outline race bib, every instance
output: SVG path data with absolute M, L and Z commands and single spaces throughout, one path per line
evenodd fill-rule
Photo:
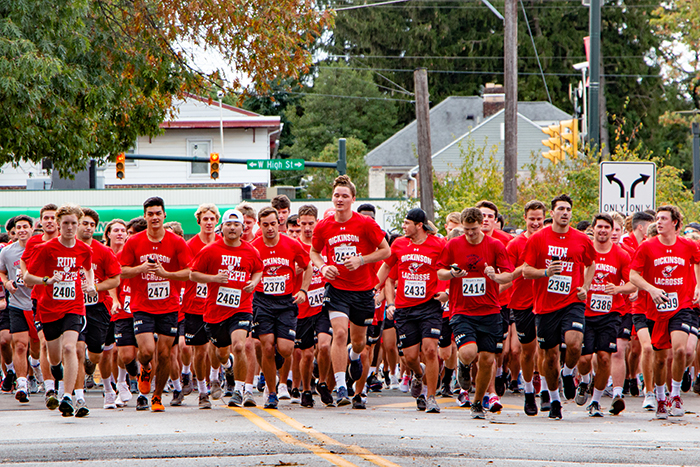
M 341 264 L 348 258 L 356 255 L 356 246 L 339 246 L 334 248 L 334 262 L 337 264 Z
M 52 295 L 53 299 L 58 300 L 75 300 L 76 294 L 75 281 L 61 281 L 53 284 Z
M 283 276 L 270 276 L 263 278 L 263 289 L 264 293 L 274 295 L 280 295 L 285 294 L 286 290 L 286 278 Z
M 462 278 L 462 292 L 463 296 L 483 296 L 486 291 L 486 281 L 484 277 L 478 278 Z
M 236 289 L 224 287 L 219 287 L 217 295 L 216 303 L 217 305 L 235 308 L 239 307 L 241 300 L 241 289 Z
M 308 301 L 309 307 L 313 308 L 314 307 L 321 306 L 323 302 L 325 289 L 321 287 L 308 292 Z
M 99 295 L 95 294 L 94 296 L 90 296 L 88 293 L 84 293 L 84 297 L 85 305 L 93 305 L 97 304 L 99 299 Z
M 128 295 L 126 296 L 124 296 L 124 300 L 123 307 L 124 312 L 131 314 L 130 303 L 130 296 Z
M 589 306 L 591 311 L 602 313 L 607 313 L 611 311 L 613 302 L 613 296 L 606 294 L 592 294 L 591 297 Z
M 160 282 L 148 282 L 147 291 L 149 300 L 158 300 L 167 299 L 170 295 L 170 281 L 162 281 Z
M 204 283 L 197 283 L 196 286 L 196 297 L 199 298 L 205 298 L 207 297 L 208 289 L 208 284 Z
M 23 286 L 25 285 L 22 274 L 21 268 L 18 268 L 16 271 L 15 282 L 18 287 Z
M 679 306 L 678 294 L 675 292 L 666 294 L 667 301 L 656 305 L 657 311 L 662 312 L 669 312 L 677 310 Z
M 572 280 L 572 276 L 554 275 L 549 278 L 547 287 L 547 291 L 553 293 L 568 295 L 571 290 Z
M 404 283 L 404 296 L 407 298 L 425 298 L 426 294 L 426 281 L 422 281 L 406 280 Z

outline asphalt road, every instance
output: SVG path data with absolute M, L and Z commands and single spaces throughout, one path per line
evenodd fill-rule
M 700 465 L 700 401 L 700 396 L 685 394 L 686 417 L 664 421 L 653 420 L 653 413 L 641 410 L 642 398 L 627 398 L 628 409 L 619 416 L 593 419 L 572 401 L 564 404 L 564 420 L 550 421 L 545 414 L 530 418 L 523 414 L 521 396 L 508 394 L 502 400 L 505 409 L 499 414 L 491 414 L 483 421 L 472 420 L 468 409 L 459 408 L 454 399 L 439 399 L 443 411 L 439 414 L 418 413 L 410 396 L 394 390 L 371 395 L 365 411 L 342 408 L 324 408 L 318 400 L 316 408 L 306 409 L 282 400 L 279 410 L 231 409 L 218 400 L 212 410 L 198 410 L 196 393 L 186 397 L 183 407 L 169 407 L 170 394 L 165 396 L 165 413 L 136 412 L 134 398 L 125 409 L 103 410 L 101 392 L 93 390 L 86 395 L 91 414 L 85 419 L 65 418 L 43 407 L 43 397 L 33 396 L 29 404 L 20 406 L 11 395 L 0 394 L 0 463 L 29 465 L 78 463 L 85 466 L 220 465 L 253 466 L 461 466 L 563 466 L 574 465 L 623 466 L 652 465 L 657 466 Z M 611 399 L 603 398 L 602 406 L 607 408 Z

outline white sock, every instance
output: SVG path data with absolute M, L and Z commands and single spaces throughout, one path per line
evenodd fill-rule
M 546 379 L 547 378 L 541 377 L 541 391 L 548 391 L 548 387 Z
M 372 366 L 371 366 L 369 370 L 368 377 L 373 374 L 376 373 L 376 367 Z
M 210 380 L 211 382 L 220 380 L 219 379 L 219 370 L 217 369 L 211 368 L 210 373 Z
M 230 358 L 226 360 L 226 362 L 222 364 L 222 367 L 226 369 L 230 368 L 232 366 L 232 362 Z
M 245 382 L 243 381 L 237 381 L 236 379 L 234 389 L 235 391 L 239 391 L 242 394 L 244 392 L 245 386 Z
M 553 390 L 549 389 L 550 399 L 550 401 L 560 401 L 560 395 L 558 389 Z
M 290 369 L 288 374 L 287 376 L 287 380 L 293 380 L 293 373 L 291 369 Z
M 533 381 L 526 382 L 528 381 L 524 381 L 524 392 L 527 393 L 534 393 L 534 386 L 532 382 Z
M 65 392 L 64 385 L 64 381 L 62 380 L 58 382 L 58 394 L 62 394 Z
M 656 397 L 657 401 L 665 401 L 666 399 L 665 389 L 665 385 L 660 385 L 655 386 Z
M 427 393 L 428 389 L 426 384 L 424 384 L 422 389 L 421 394 L 422 395 L 425 397 L 427 397 Z
M 592 402 L 600 402 L 601 399 L 603 394 L 604 394 L 604 390 L 599 390 L 595 388 L 594 389 L 594 390 L 592 398 Z
M 40 367 L 40 360 L 38 359 L 34 359 L 33 357 L 29 356 L 29 362 L 32 368 L 36 368 Z
M 338 372 L 334 374 L 334 375 L 336 383 L 336 387 L 339 388 L 344 387 L 342 388 L 347 388 L 346 384 L 345 373 L 346 372 Z
M 614 387 L 613 388 L 613 398 L 618 396 L 621 397 L 622 397 L 623 389 L 622 387 L 616 386 Z
M 11 372 L 10 371 L 14 372 L 14 364 L 12 363 L 8 363 L 10 364 L 6 364 L 6 368 L 7 372 Z
M 206 394 L 207 392 L 207 387 L 206 380 L 197 380 L 198 390 L 199 393 L 202 394 Z
M 45 380 L 44 383 L 45 387 L 45 391 L 47 392 L 51 390 L 55 390 L 55 381 L 51 379 L 52 380 Z
M 672 384 L 671 397 L 680 396 L 681 381 L 678 381 L 672 380 Z
M 105 393 L 111 394 L 115 394 L 114 390 L 112 386 L 113 376 L 110 375 L 107 379 L 103 379 L 103 385 Z
M 252 393 L 253 391 L 254 385 L 252 384 L 245 384 L 245 392 L 249 392 Z
M 126 369 L 122 368 L 118 368 L 118 373 L 117 382 L 120 383 L 126 383 L 127 372 Z
M 502 367 L 498 367 L 496 370 L 496 375 L 494 376 L 498 377 L 502 376 L 503 372 L 503 368 Z
M 26 390 L 27 388 L 27 378 L 23 377 L 18 377 L 16 381 L 17 389 L 22 389 Z
M 74 392 L 75 392 L 76 400 L 84 400 L 84 390 L 82 389 L 75 389 Z
M 565 363 L 562 373 L 562 375 L 565 376 L 573 375 L 574 370 L 573 368 L 569 368 Z
M 355 352 L 351 347 L 349 354 L 350 359 L 354 361 L 360 359 L 361 355 L 362 354 L 355 353 Z
M 178 391 L 182 391 L 182 386 L 181 381 L 178 377 L 178 379 L 172 381 L 173 386 L 174 390 Z
M 589 384 L 591 380 L 591 376 L 590 373 L 588 373 L 586 374 L 581 376 L 581 382 L 588 384 Z
M 182 373 L 188 375 L 192 374 L 191 373 L 191 365 L 183 365 L 183 368 Z

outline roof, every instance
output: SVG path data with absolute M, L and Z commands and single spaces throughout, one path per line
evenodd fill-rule
M 165 129 L 184 128 L 219 128 L 221 124 L 225 128 L 269 128 L 273 131 L 280 129 L 281 121 L 280 116 L 265 116 L 226 104 L 222 104 L 220 109 L 219 103 L 199 96 L 187 94 L 185 99 L 174 102 L 175 118 L 161 123 L 160 127 Z
M 476 96 L 450 96 L 430 110 L 431 146 L 433 156 L 478 126 L 484 123 L 483 118 L 483 98 Z M 413 121 L 384 142 L 365 156 L 365 163 L 369 166 L 388 168 L 392 167 L 409 169 L 415 167 L 418 163 L 416 150 L 417 144 L 417 136 L 416 121 Z M 518 102 L 518 114 L 540 127 L 547 126 L 558 121 L 572 118 L 570 115 L 548 102 Z
M 430 111 L 431 143 L 434 152 L 446 146 L 480 122 L 483 116 L 482 109 L 483 109 L 482 98 L 477 96 L 450 96 L 435 106 Z M 365 156 L 365 163 L 369 166 L 406 166 L 411 167 L 417 164 L 415 149 L 417 142 L 417 125 L 415 119 Z

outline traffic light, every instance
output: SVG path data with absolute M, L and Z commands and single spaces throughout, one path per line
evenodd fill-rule
M 219 174 L 220 164 L 219 160 L 220 158 L 218 153 L 210 153 L 210 177 L 215 180 L 219 178 Z
M 125 175 L 125 153 L 121 153 L 116 156 L 116 176 L 119 180 L 124 179 Z
M 561 130 L 561 138 L 563 143 L 562 147 L 563 151 L 573 157 L 576 157 L 578 152 L 578 140 L 579 136 L 578 131 L 578 119 L 573 119 L 560 122 Z
M 542 144 L 551 149 L 549 151 L 543 152 L 543 156 L 551 162 L 555 164 L 564 160 L 565 154 L 562 148 L 561 129 L 561 124 L 555 124 L 541 130 L 550 137 L 548 139 L 542 140 Z

